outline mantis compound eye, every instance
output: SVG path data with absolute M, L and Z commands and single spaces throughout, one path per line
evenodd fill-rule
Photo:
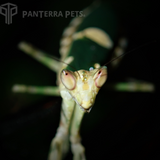
M 107 79 L 107 69 L 104 65 L 104 67 L 100 68 L 96 75 L 95 82 L 96 87 L 101 88 L 106 81 Z
M 66 88 L 70 90 L 73 90 L 74 89 L 76 85 L 76 81 L 74 76 L 72 72 L 67 70 L 62 70 L 61 74 L 60 75 L 61 81 Z

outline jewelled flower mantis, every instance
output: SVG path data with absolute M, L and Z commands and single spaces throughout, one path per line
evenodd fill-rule
M 126 38 L 120 38 L 116 47 L 114 42 L 117 40 L 118 28 L 116 17 L 111 9 L 107 6 L 100 4 L 94 4 L 89 7 L 83 11 L 85 17 L 77 17 L 73 19 L 68 27 L 64 31 L 61 42 L 60 55 L 61 53 L 61 60 L 57 61 L 57 58 L 49 58 L 46 54 L 27 43 L 22 42 L 18 45 L 20 49 L 45 65 L 53 71 L 57 73 L 57 83 L 58 87 L 42 87 L 19 85 L 18 84 L 13 87 L 13 92 L 19 92 L 38 93 L 51 95 L 56 96 L 61 96 L 63 100 L 62 105 L 60 123 L 55 136 L 52 141 L 48 158 L 50 160 L 60 160 L 64 158 L 69 149 L 69 139 L 71 143 L 71 148 L 73 155 L 73 160 L 85 160 L 85 149 L 81 143 L 81 138 L 79 132 L 80 126 L 83 116 L 85 112 L 90 112 L 94 104 L 97 95 L 100 89 L 106 81 L 108 76 L 107 71 L 107 67 L 101 65 L 109 55 L 111 50 L 113 54 L 113 58 L 123 54 L 127 44 Z M 128 84 L 119 84 L 116 89 L 125 90 Z M 142 86 L 141 89 L 152 91 L 154 86 L 147 84 L 148 90 L 146 86 L 145 89 Z M 119 61 L 114 61 L 113 66 L 117 65 Z M 136 83 L 134 89 L 132 90 L 136 90 Z M 81 57 L 85 57 L 83 61 Z

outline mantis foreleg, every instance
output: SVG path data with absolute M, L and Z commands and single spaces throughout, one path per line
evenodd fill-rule
M 82 145 L 80 141 L 81 141 L 81 138 L 79 132 L 81 123 L 84 113 L 76 103 L 76 106 L 74 110 L 73 120 L 71 126 L 70 140 L 72 144 L 71 143 L 71 147 L 73 155 L 73 160 L 83 160 L 87 159 L 85 157 L 85 149 Z
M 62 106 L 61 115 L 60 124 L 57 130 L 57 132 L 55 138 L 54 137 L 51 143 L 49 156 L 48 159 L 49 160 L 60 160 L 65 156 L 69 149 L 69 136 L 68 138 L 69 132 L 69 128 L 71 120 L 75 105 L 75 101 L 72 98 L 67 92 L 63 91 L 61 91 L 61 95 L 63 99 Z

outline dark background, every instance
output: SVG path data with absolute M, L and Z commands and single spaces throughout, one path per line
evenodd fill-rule
M 139 160 L 143 159 L 147 160 L 160 158 L 158 149 L 159 143 L 159 114 L 158 110 L 159 106 L 158 95 L 159 73 L 160 69 L 159 60 L 159 11 L 158 1 L 140 0 L 120 0 L 110 0 L 119 16 L 128 36 L 129 42 L 127 51 L 137 48 L 140 45 L 155 41 L 125 56 L 119 68 L 113 73 L 109 73 L 108 83 L 124 81 L 128 78 L 133 78 L 153 83 L 156 89 L 154 93 L 142 93 L 138 92 L 132 93 L 113 92 L 102 89 L 99 94 L 95 105 L 90 114 L 86 114 L 82 123 L 81 133 L 82 137 L 82 142 L 86 149 L 86 156 L 88 160 L 105 159 L 112 159 L 116 160 L 123 159 L 134 159 Z M 59 17 L 34 18 L 30 17 L 26 18 L 22 18 L 22 11 L 63 11 L 80 11 L 91 3 L 91 0 L 79 1 L 68 0 L 50 1 L 24 1 L 9 1 L 18 6 L 18 14 L 13 17 L 13 23 L 9 25 L 5 24 L 4 16 L 0 15 L 0 72 L 1 87 L 0 98 L 0 159 L 9 160 L 26 160 L 31 159 L 46 160 L 51 139 L 53 138 L 58 127 L 61 98 L 46 96 L 23 94 L 15 94 L 11 92 L 11 88 L 15 84 L 42 85 L 55 85 L 56 75 L 50 70 L 24 53 L 17 49 L 17 45 L 20 41 L 24 40 L 52 55 L 59 56 L 59 43 L 63 30 L 68 24 L 72 18 Z M 70 152 L 66 159 L 71 159 L 72 155 Z M 0 1 L 0 5 L 8 2 L 6 1 Z

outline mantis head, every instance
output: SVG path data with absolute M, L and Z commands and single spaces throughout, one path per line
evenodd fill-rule
M 62 84 L 63 84 L 65 88 L 75 101 L 80 107 L 84 112 L 90 112 L 90 111 L 94 104 L 96 97 L 97 94 L 100 89 L 106 81 L 107 79 L 107 68 L 108 67 L 104 66 L 98 69 L 93 69 L 89 71 L 83 70 L 81 70 L 74 72 L 67 70 L 62 70 L 60 75 Z

